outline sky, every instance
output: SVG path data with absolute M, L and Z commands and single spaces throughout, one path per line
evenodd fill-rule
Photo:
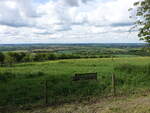
M 138 31 L 134 29 L 131 33 L 129 31 L 134 25 L 135 20 L 128 17 L 131 15 L 134 15 L 134 11 L 129 12 L 128 9 L 133 7 L 133 3 L 138 0 L 0 0 L 0 44 L 35 43 L 140 43 L 139 39 L 137 36 Z

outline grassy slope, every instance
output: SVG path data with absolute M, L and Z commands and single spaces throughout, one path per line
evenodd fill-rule
M 33 103 L 37 103 L 37 100 L 42 101 L 41 104 L 43 104 L 43 85 L 39 82 L 46 79 L 50 79 L 49 87 L 49 95 L 50 93 L 49 99 L 50 103 L 65 102 L 73 101 L 75 99 L 80 100 L 80 98 L 91 96 L 101 96 L 101 95 L 105 96 L 105 93 L 110 94 L 111 92 L 111 75 L 114 71 L 114 67 L 120 64 L 130 64 L 135 65 L 142 66 L 146 65 L 150 63 L 150 57 L 133 57 L 129 58 L 115 58 L 112 62 L 112 58 L 94 59 L 88 59 L 66 60 L 62 60 L 54 61 L 27 63 L 17 64 L 13 67 L 8 67 L 0 68 L 0 72 L 7 72 L 12 73 L 9 75 L 14 75 L 16 76 L 7 82 L 1 82 L 0 85 L 0 97 L 1 101 L 0 104 L 4 105 L 9 104 L 11 105 L 15 103 L 16 104 Z M 150 86 L 150 77 L 143 72 L 140 72 L 140 68 L 135 69 L 136 71 L 129 66 L 129 72 L 124 71 L 124 69 L 119 71 L 115 71 L 118 81 L 118 85 L 117 90 L 126 92 L 128 91 L 132 91 L 137 88 L 146 89 Z M 86 73 L 88 72 L 98 72 L 98 81 L 91 82 L 71 83 L 71 77 L 76 73 Z M 17 98 L 17 100 L 13 100 L 13 98 Z M 134 72 L 132 74 L 130 70 Z
M 139 65 L 144 65 L 150 63 L 150 57 L 132 57 L 130 58 L 115 58 L 113 62 L 111 58 L 109 58 L 85 59 L 67 60 L 49 61 L 45 62 L 29 63 L 24 63 L 18 64 L 13 67 L 4 68 L 0 68 L 0 71 L 10 71 L 14 73 L 28 73 L 40 71 L 47 73 L 50 75 L 64 75 L 73 74 L 79 72 L 79 73 L 90 72 L 98 72 L 99 74 L 102 73 L 111 73 L 113 70 L 113 65 L 116 66 L 114 65 L 120 64 L 127 63 Z

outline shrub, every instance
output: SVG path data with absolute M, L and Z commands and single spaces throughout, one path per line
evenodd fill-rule
M 25 62 L 32 62 L 33 61 L 33 57 L 32 54 L 28 53 L 24 56 L 24 57 L 22 61 Z
M 13 73 L 9 72 L 5 71 L 7 72 L 0 72 L 0 81 L 2 82 L 6 82 L 16 77 L 15 76 Z
M 48 60 L 56 60 L 58 58 L 56 54 L 48 54 Z
M 4 53 L 0 52 L 0 65 L 3 65 L 4 63 L 5 57 Z
M 45 53 L 36 53 L 33 59 L 35 61 L 41 61 L 48 60 L 48 55 Z
M 16 62 L 22 62 L 23 59 L 26 55 L 26 53 L 22 52 L 8 52 L 10 53 L 6 53 L 10 56 L 10 58 L 11 56 L 15 63 Z
M 146 67 L 146 71 L 147 75 L 150 75 L 150 65 L 149 63 Z
M 136 69 L 137 67 L 137 66 L 130 64 L 121 64 L 117 66 L 113 69 L 118 70 L 124 72 L 130 73 Z
M 14 59 L 12 57 L 7 54 L 6 53 L 6 57 L 4 62 L 5 66 L 12 66 L 13 64 L 14 63 L 15 63 Z
M 131 73 L 141 73 L 150 74 L 150 64 L 142 66 L 138 65 L 128 64 L 121 64 L 117 66 L 114 68 L 117 72 L 118 71 L 125 72 L 130 74 Z
M 29 73 L 24 75 L 26 79 L 27 78 L 35 78 L 40 77 L 46 75 L 44 73 L 39 71 L 40 72 L 33 73 Z

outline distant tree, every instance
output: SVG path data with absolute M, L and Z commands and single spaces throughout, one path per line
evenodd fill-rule
M 7 54 L 6 53 L 6 57 L 4 63 L 5 61 L 5 66 L 12 66 L 13 64 L 14 62 L 15 64 L 13 57 L 12 57 Z
M 8 54 L 11 58 L 12 56 L 12 58 L 14 61 L 15 62 L 22 62 L 24 57 L 25 57 L 26 53 L 22 52 L 9 52 Z
M 48 55 L 45 53 L 36 53 L 34 56 L 33 60 L 36 61 L 41 61 L 48 60 Z
M 59 57 L 59 59 L 69 59 L 69 55 L 65 54 L 61 54 Z
M 49 54 L 48 55 L 48 60 L 56 60 L 57 59 L 57 55 L 55 54 L 51 54 L 53 53 Z
M 4 63 L 5 57 L 4 53 L 0 52 L 0 65 L 3 65 Z
M 18 63 L 19 62 L 22 62 L 27 53 L 25 52 L 20 52 L 17 58 Z
M 150 0 L 143 0 L 141 1 L 141 0 L 139 1 L 134 3 L 135 8 L 133 9 L 136 9 L 136 16 L 133 16 L 137 18 L 136 19 L 135 25 L 138 26 L 139 30 L 138 36 L 140 37 L 140 40 L 144 40 L 146 42 L 150 44 Z M 129 9 L 129 10 L 133 10 L 131 9 L 133 8 Z
M 33 60 L 33 55 L 30 53 L 26 53 L 26 54 L 22 60 L 24 62 L 32 62 Z

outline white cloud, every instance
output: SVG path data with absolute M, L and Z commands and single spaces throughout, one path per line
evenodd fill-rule
M 129 19 L 129 15 L 128 8 L 132 7 L 132 5 L 136 0 L 50 0 L 45 3 L 36 3 L 32 0 L 0 0 L 0 43 L 8 43 L 13 42 L 11 43 L 38 42 L 42 42 L 51 43 L 55 41 L 56 43 L 63 42 L 103 42 L 121 42 L 121 40 L 124 42 L 138 42 L 138 37 L 137 39 L 136 33 L 131 34 L 132 39 L 127 38 L 128 34 L 128 30 L 132 27 L 133 20 Z M 115 39 L 118 38 L 118 40 Z

